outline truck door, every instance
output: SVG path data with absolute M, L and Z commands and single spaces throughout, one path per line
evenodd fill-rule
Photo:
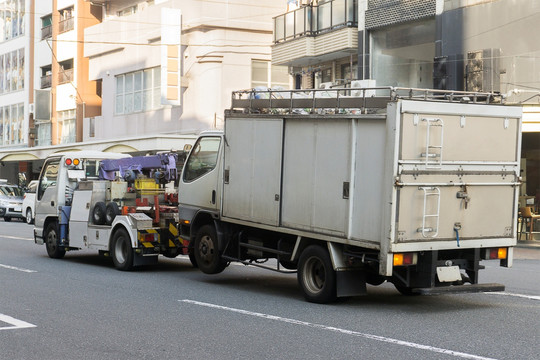
M 187 160 L 182 174 L 180 200 L 182 204 L 204 209 L 217 210 L 219 205 L 218 180 L 220 172 L 218 167 L 221 141 L 221 136 L 205 136 L 198 139 L 193 148 Z
M 279 213 L 281 197 L 281 166 L 283 119 L 241 118 L 228 118 L 226 123 L 225 134 L 226 141 L 225 148 L 223 208 L 223 216 L 277 226 L 279 222 Z
M 46 218 L 50 216 L 57 216 L 58 197 L 57 190 L 58 176 L 60 165 L 60 158 L 52 158 L 47 160 L 43 167 L 40 177 L 36 194 L 35 213 L 35 227 L 42 230 Z M 36 233 L 40 234 L 43 232 L 39 231 Z

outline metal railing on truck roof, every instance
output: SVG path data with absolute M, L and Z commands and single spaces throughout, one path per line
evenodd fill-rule
M 483 104 L 504 103 L 504 97 L 498 93 L 487 93 L 396 87 L 371 87 L 367 88 L 340 88 L 301 90 L 270 89 L 262 90 L 252 89 L 233 92 L 230 111 L 241 111 L 245 113 L 309 114 L 363 114 L 370 113 L 386 108 L 388 102 L 404 99 L 424 101 L 430 101 Z

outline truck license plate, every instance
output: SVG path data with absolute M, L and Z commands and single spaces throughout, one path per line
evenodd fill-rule
M 437 267 L 437 275 L 440 282 L 452 282 L 456 281 L 461 280 L 461 274 L 459 268 L 459 266 L 447 266 L 443 267 Z

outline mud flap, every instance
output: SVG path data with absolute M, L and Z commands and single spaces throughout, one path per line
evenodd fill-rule
M 353 270 L 349 271 L 336 271 L 336 277 L 337 297 L 346 297 L 364 295 L 367 293 L 366 287 L 365 274 L 363 271 L 357 270 Z
M 158 263 L 158 255 L 144 256 L 138 254 L 134 254 L 133 261 L 133 266 L 135 266 L 154 265 Z

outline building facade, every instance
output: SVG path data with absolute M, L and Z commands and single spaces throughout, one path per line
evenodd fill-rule
M 35 178 L 45 157 L 52 152 L 79 149 L 127 152 L 136 155 L 157 151 L 181 149 L 202 130 L 223 127 L 223 111 L 230 106 L 231 91 L 259 86 L 290 86 L 288 68 L 271 66 L 272 18 L 285 8 L 286 0 L 265 0 L 254 3 L 238 0 L 216 0 L 210 1 L 180 0 L 69 0 L 27 1 L 24 5 L 15 5 L 15 9 L 23 9 L 25 23 L 30 25 L 35 34 L 27 37 L 25 46 L 21 36 L 0 43 L 1 54 L 8 60 L 11 75 L 13 60 L 28 59 L 25 70 L 28 74 L 20 85 L 9 78 L 9 92 L 0 94 L 2 107 L 8 107 L 10 135 L 19 120 L 19 105 L 25 113 L 18 135 L 0 146 L 0 177 L 16 183 L 21 169 L 26 169 L 25 179 Z M 9 10 L 19 0 L 6 0 Z M 20 106 L 21 95 L 11 93 L 24 92 L 26 101 Z M 11 21 L 9 34 L 14 33 Z M 14 105 L 17 115 L 12 115 Z M 27 86 L 20 91 L 18 86 Z
M 522 173 L 524 181 L 521 191 L 522 195 L 540 198 L 540 61 L 538 55 L 540 44 L 534 35 L 540 28 L 540 2 L 533 0 L 300 0 L 294 1 L 294 7 L 274 18 L 274 44 L 272 48 L 272 59 L 275 65 L 289 66 L 289 72 L 295 75 L 297 88 L 346 85 L 356 79 L 355 86 L 390 86 L 486 92 L 499 92 L 505 95 L 507 104 L 523 107 Z

